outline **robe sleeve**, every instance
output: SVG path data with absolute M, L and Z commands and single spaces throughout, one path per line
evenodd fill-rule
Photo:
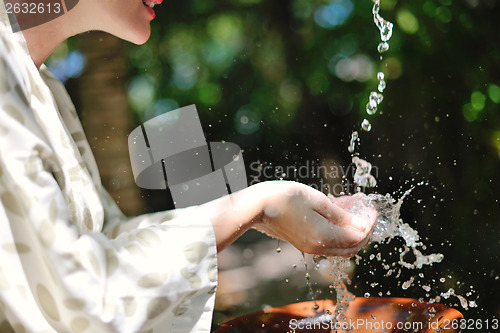
M 31 332 L 210 332 L 217 277 L 215 236 L 210 222 L 206 216 L 196 216 L 194 209 L 180 212 L 166 212 L 138 217 L 125 223 L 122 231 L 115 224 L 116 235 L 106 232 L 84 232 L 72 223 L 68 206 L 60 187 L 50 168 L 55 153 L 37 125 L 30 102 L 30 93 L 9 52 L 9 45 L 0 37 L 0 321 L 3 317 L 13 327 L 22 327 Z

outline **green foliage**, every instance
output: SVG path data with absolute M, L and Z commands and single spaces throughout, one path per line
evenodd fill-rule
M 314 98 L 328 105 L 332 93 L 346 92 L 342 105 L 351 105 L 351 94 L 370 90 L 368 86 L 357 85 L 353 86 L 344 85 L 345 81 L 356 80 L 362 82 L 371 81 L 377 57 L 369 48 L 375 44 L 376 31 L 372 29 L 360 34 L 346 32 L 359 30 L 354 25 L 372 25 L 369 14 L 371 4 L 355 5 L 350 1 L 295 0 L 287 2 L 285 7 L 280 3 L 270 4 L 254 0 L 236 1 L 223 1 L 217 4 L 217 9 L 204 1 L 191 1 L 189 7 L 174 3 L 158 7 L 158 18 L 162 17 L 162 22 L 154 22 L 151 40 L 145 46 L 131 46 L 130 57 L 133 73 L 139 77 L 131 80 L 130 98 L 133 106 L 143 120 L 154 116 L 155 103 L 150 98 L 151 88 L 157 100 L 168 98 L 175 101 L 174 105 L 196 104 L 211 119 L 220 118 L 222 112 L 233 110 L 233 115 L 242 105 L 251 104 L 257 117 L 274 128 L 282 129 L 295 120 L 297 116 Z M 338 61 L 352 58 L 371 69 L 369 73 L 339 78 L 335 72 Z M 235 127 L 226 127 L 226 136 L 243 134 Z M 146 71 L 154 81 L 146 80 L 142 77 Z M 344 8 L 342 13 L 337 15 L 332 9 Z M 346 27 L 350 19 L 354 22 Z M 141 99 L 140 94 L 148 95 Z M 336 7 L 327 7 L 333 3 Z

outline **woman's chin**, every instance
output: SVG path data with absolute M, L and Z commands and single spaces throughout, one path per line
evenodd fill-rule
M 137 45 L 142 45 L 148 41 L 149 37 L 149 35 L 145 38 L 134 40 L 129 41 Z
M 119 38 L 130 42 L 137 45 L 141 45 L 147 42 L 151 34 L 151 29 L 149 23 L 147 23 L 147 25 L 142 26 L 135 29 L 129 29 L 125 31 L 121 31 L 120 33 L 116 33 L 110 32 L 114 35 Z
M 141 45 L 147 42 L 151 34 L 151 31 L 148 24 L 148 28 L 147 31 L 143 31 L 140 33 L 136 34 L 131 38 L 127 40 L 137 45 Z

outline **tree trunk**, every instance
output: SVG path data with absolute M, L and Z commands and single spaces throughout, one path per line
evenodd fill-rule
M 128 104 L 126 92 L 126 56 L 124 52 L 124 42 L 113 36 L 100 32 L 94 32 L 79 36 L 79 45 L 87 61 L 86 69 L 80 78 L 78 93 L 82 122 L 88 139 L 98 164 L 103 184 L 126 215 L 136 215 L 142 213 L 143 207 L 140 190 L 134 182 L 129 159 L 127 138 L 135 123 L 134 118 Z

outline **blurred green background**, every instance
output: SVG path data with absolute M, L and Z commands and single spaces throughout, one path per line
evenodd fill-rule
M 496 0 L 381 0 L 381 15 L 395 25 L 390 47 L 381 60 L 377 51 L 380 35 L 373 21 L 371 0 L 203 0 L 169 1 L 157 7 L 150 40 L 143 46 L 130 45 L 102 33 L 91 33 L 76 37 L 61 47 L 49 61 L 51 69 L 65 81 L 79 110 L 98 161 L 105 185 L 126 212 L 131 215 L 173 207 L 168 191 L 140 191 L 130 177 L 126 136 L 138 124 L 180 106 L 196 104 L 208 141 L 232 141 L 242 147 L 250 182 L 282 178 L 295 180 L 319 187 L 325 192 L 343 184 L 352 193 L 352 175 L 327 175 L 316 172 L 314 166 L 349 167 L 351 155 L 346 149 L 353 129 L 360 132 L 359 155 L 374 164 L 379 186 L 369 191 L 399 197 L 404 191 L 424 180 L 428 185 L 416 187 L 402 207 L 402 219 L 420 232 L 429 252 L 441 252 L 446 256 L 443 262 L 416 272 L 403 269 L 400 276 L 385 277 L 379 261 L 369 259 L 371 254 L 382 252 L 388 263 L 396 259 L 387 254 L 402 243 L 397 240 L 386 246 L 367 248 L 352 275 L 353 281 L 349 289 L 359 296 L 366 294 L 429 298 L 453 288 L 457 293 L 477 302 L 478 307 L 464 312 L 466 317 L 488 319 L 500 316 L 500 189 L 500 2 Z M 214 326 L 233 316 L 260 309 L 265 305 L 274 306 L 310 299 L 303 275 L 290 266 L 289 272 L 252 282 L 247 287 L 229 288 L 225 299 L 222 283 L 233 284 L 241 275 L 222 279 Z M 264 248 L 275 261 L 284 261 L 289 252 L 275 253 L 276 243 L 264 243 L 265 236 L 251 232 L 243 237 L 226 256 L 221 256 L 220 267 L 229 271 L 244 267 L 263 270 L 253 260 Z M 370 91 L 376 91 L 378 70 L 385 73 L 387 85 L 379 112 L 371 117 L 366 114 L 365 108 Z M 278 167 L 307 167 L 307 174 L 274 173 Z M 323 292 L 316 297 L 329 297 L 327 284 L 318 279 L 312 283 Z M 360 124 L 365 117 L 373 124 L 370 132 L 360 131 Z M 410 288 L 403 290 L 401 284 L 416 274 L 416 280 Z M 442 302 L 455 307 L 459 300 L 451 298 Z M 433 286 L 428 297 L 424 285 Z

